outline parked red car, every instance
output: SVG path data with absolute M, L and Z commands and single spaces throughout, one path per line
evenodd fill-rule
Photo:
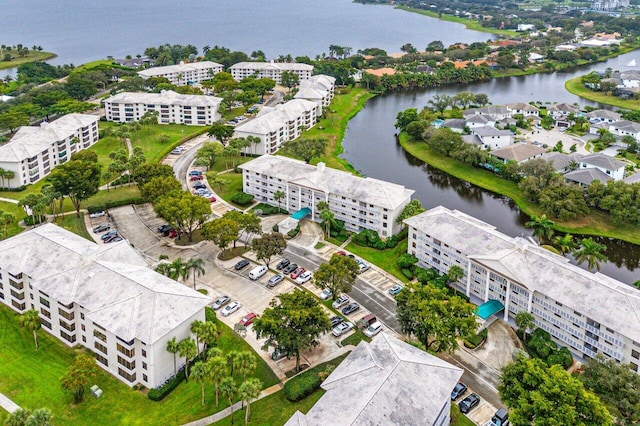
M 295 280 L 298 276 L 307 271 L 306 270 L 306 269 L 302 267 L 298 267 L 296 270 L 291 273 L 290 277 Z
M 251 324 L 252 324 L 256 317 L 256 314 L 254 313 L 250 313 L 246 315 L 239 321 L 239 324 L 246 327 L 247 326 Z
M 204 176 L 202 175 L 192 175 L 194 176 L 190 176 L 190 181 L 199 181 L 204 179 Z

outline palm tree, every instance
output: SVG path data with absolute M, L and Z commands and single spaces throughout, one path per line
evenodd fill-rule
M 197 382 L 200 382 L 201 386 L 201 404 L 205 406 L 205 383 L 207 379 L 207 367 L 205 363 L 201 361 L 195 363 L 192 367 L 191 371 L 192 377 L 194 377 Z
M 190 327 L 190 331 L 195 334 L 196 338 L 196 342 L 197 354 L 199 355 L 200 351 L 199 340 L 200 335 L 204 322 L 197 320 L 196 320 L 192 322 Z
M 555 223 L 547 218 L 545 214 L 539 217 L 535 215 L 532 215 L 531 220 L 525 223 L 525 227 L 533 229 L 533 235 L 537 238 L 539 243 L 552 237 L 554 233 L 553 227 Z
M 566 234 L 563 236 L 556 236 L 553 241 L 561 253 L 564 254 L 571 252 L 576 249 L 576 243 L 571 234 Z
M 262 387 L 262 383 L 259 379 L 255 378 L 249 378 L 241 384 L 238 391 L 243 402 L 246 402 L 247 408 L 245 414 L 245 423 L 250 422 L 250 405 L 251 401 L 255 399 L 260 395 L 260 391 Z
M 573 254 L 576 260 L 580 264 L 587 262 L 588 264 L 588 268 L 591 272 L 592 269 L 600 270 L 600 262 L 607 260 L 606 256 L 602 253 L 606 250 L 606 246 L 598 243 L 591 238 L 583 238 L 580 247 L 574 250 Z
M 330 235 L 330 230 L 331 222 L 334 218 L 333 213 L 329 209 L 329 205 L 326 201 L 322 201 L 317 204 L 317 209 L 319 210 L 319 214 L 322 221 L 325 225 L 325 233 L 328 238 Z
M 176 356 L 179 350 L 179 344 L 177 341 L 175 337 L 174 337 L 168 341 L 167 342 L 167 351 L 173 354 L 174 366 L 174 376 L 177 375 Z
M 15 221 L 15 217 L 10 213 L 6 212 L 0 212 L 0 225 L 3 226 L 4 230 L 4 237 L 7 238 L 8 236 L 8 226 L 14 222 Z
M 189 377 L 188 372 L 188 366 L 189 360 L 195 356 L 197 352 L 196 345 L 194 341 L 190 338 L 185 338 L 179 342 L 178 347 L 178 351 L 181 356 L 185 357 L 185 375 L 187 382 Z
M 524 338 L 526 342 L 528 330 L 531 330 L 535 325 L 535 320 L 532 314 L 526 311 L 522 311 L 517 313 L 515 317 L 515 322 L 518 327 L 523 333 Z
M 38 311 L 33 309 L 27 311 L 20 315 L 18 319 L 21 326 L 25 328 L 30 331 L 32 331 L 36 350 L 38 349 L 37 330 L 41 327 L 41 323 Z
M 190 258 L 186 263 L 184 267 L 186 272 L 187 279 L 193 273 L 193 285 L 194 291 L 196 288 L 196 274 L 199 276 L 205 273 L 204 264 L 204 260 L 200 258 Z
M 458 281 L 464 277 L 464 272 L 462 268 L 456 265 L 454 265 L 449 268 L 447 275 L 449 277 L 449 281 L 453 283 Z
M 281 200 L 286 196 L 285 192 L 280 190 L 276 190 L 273 194 L 273 198 L 278 204 L 278 208 L 280 213 L 281 205 Z
M 231 415 L 231 425 L 235 424 L 234 423 L 234 417 L 233 419 L 234 412 L 233 405 L 233 401 L 236 396 L 238 390 L 236 384 L 232 376 L 227 376 L 222 379 L 220 383 L 220 389 L 221 393 L 227 397 L 230 405 Z
M 198 335 L 201 340 L 205 345 L 204 352 L 208 348 L 212 346 L 217 339 L 219 335 L 217 327 L 215 323 L 207 321 L 203 323 L 203 324 Z M 206 357 L 206 351 L 205 353 L 205 359 Z
M 229 375 L 228 365 L 226 359 L 221 355 L 214 355 L 207 360 L 208 369 L 211 381 L 213 382 L 215 391 L 216 407 L 220 406 L 219 405 L 219 395 L 220 391 L 219 386 L 222 380 Z
M 245 381 L 248 374 L 254 372 L 257 366 L 257 362 L 255 356 L 251 352 L 247 351 L 242 351 L 236 353 L 232 361 L 234 366 L 234 372 L 242 376 L 243 381 Z

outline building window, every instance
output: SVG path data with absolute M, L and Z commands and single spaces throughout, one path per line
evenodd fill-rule
M 640 353 L 638 351 L 634 350 L 632 350 L 631 355 L 632 357 L 636 359 L 640 359 Z
M 58 309 L 60 316 L 68 320 L 74 320 L 75 316 L 73 312 L 69 313 L 60 308 Z
M 94 330 L 93 334 L 94 336 L 95 337 L 104 342 L 106 342 L 106 335 L 101 332 L 97 330 Z
M 109 353 L 107 351 L 107 350 L 106 346 L 103 345 L 98 342 L 94 342 L 94 347 L 99 350 L 105 354 Z
M 40 310 L 42 314 L 43 315 L 48 318 L 51 318 L 50 312 L 49 312 L 43 308 L 40 309 L 42 310 Z
M 130 358 L 135 356 L 135 348 L 129 349 L 123 346 L 119 343 L 117 343 L 117 350 L 121 353 Z
M 148 382 L 148 380 L 147 375 L 143 374 L 143 381 Z
M 135 361 L 129 361 L 124 358 L 120 356 L 117 357 L 119 364 L 125 367 L 129 370 L 131 370 L 135 369 Z
M 136 374 L 134 373 L 131 374 L 120 368 L 118 368 L 118 374 L 122 377 L 126 379 L 128 380 L 126 381 L 132 382 L 136 380 Z
M 147 364 L 148 363 L 144 362 L 142 364 L 143 369 L 146 370 L 147 370 Z
M 42 319 L 40 320 L 42 325 L 46 328 L 50 330 L 51 330 L 51 323 L 45 320 Z
M 41 305 L 42 305 L 48 308 L 50 307 L 50 305 L 49 301 L 45 299 L 42 297 L 40 297 L 40 301 Z
M 106 366 L 108 366 L 108 359 L 103 356 L 97 353 L 95 355 L 97 361 L 101 363 Z
M 68 331 L 73 332 L 75 331 L 75 323 L 69 324 L 61 320 L 59 320 L 59 322 L 60 326 Z
M 146 350 L 144 349 L 141 350 L 142 356 L 142 357 L 146 358 L 147 354 L 146 355 Z
M 76 340 L 76 336 L 74 335 L 70 335 L 64 332 L 65 331 L 60 331 L 60 335 L 66 340 L 71 343 L 74 343 Z

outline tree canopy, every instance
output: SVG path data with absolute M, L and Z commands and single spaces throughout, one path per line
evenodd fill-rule
M 260 237 L 254 238 L 251 243 L 251 249 L 255 252 L 257 259 L 264 261 L 268 268 L 272 257 L 280 255 L 283 253 L 287 246 L 286 240 L 282 234 L 277 232 L 264 234 Z
M 211 214 L 210 202 L 206 198 L 195 196 L 186 191 L 171 193 L 159 199 L 154 203 L 154 211 L 161 217 L 180 231 L 185 233 L 189 242 L 193 242 L 193 232 L 201 227 Z
M 80 217 L 80 209 L 82 201 L 86 200 L 98 192 L 101 177 L 100 166 L 97 161 L 97 156 L 95 161 L 91 161 L 89 155 L 85 155 L 76 159 L 75 155 L 69 162 L 60 165 L 53 170 L 47 179 L 62 196 L 68 196 L 71 200 L 75 208 L 77 217 Z
M 331 329 L 331 324 L 327 315 L 324 310 L 313 296 L 305 291 L 296 290 L 292 292 L 279 295 L 270 303 L 270 307 L 265 310 L 262 316 L 258 317 L 254 322 L 253 328 L 258 338 L 266 338 L 265 348 L 270 347 L 278 348 L 288 354 L 296 357 L 296 371 L 300 370 L 300 352 L 311 348 L 317 345 L 319 336 Z
M 510 422 L 515 426 L 545 425 L 604 426 L 613 425 L 611 416 L 606 408 L 595 394 L 586 390 L 580 381 L 572 376 L 559 365 L 547 366 L 542 360 L 526 358 L 520 355 L 516 360 L 502 369 L 501 383 L 498 388 L 501 400 L 510 408 Z
M 329 289 L 332 293 L 334 300 L 341 294 L 350 292 L 353 284 L 357 276 L 359 269 L 357 262 L 353 259 L 347 256 L 343 256 L 333 255 L 329 262 L 320 264 L 314 274 L 315 284 L 322 289 Z
M 397 306 L 396 315 L 402 329 L 403 333 L 414 336 L 428 349 L 433 349 L 438 352 L 450 352 L 457 348 L 457 339 L 469 337 L 475 334 L 477 325 L 474 313 L 475 307 L 458 296 L 450 296 L 446 291 L 432 284 L 414 284 L 409 284 L 396 296 Z

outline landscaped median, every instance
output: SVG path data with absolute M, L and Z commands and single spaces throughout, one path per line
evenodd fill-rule
M 159 425 L 183 424 L 207 416 L 229 406 L 225 398 L 221 398 L 219 408 L 215 408 L 215 398 L 211 385 L 207 389 L 205 406 L 200 405 L 201 385 L 194 380 L 182 383 L 166 398 L 158 402 L 151 401 L 144 392 L 133 390 L 101 369 L 94 382 L 105 392 L 99 400 L 87 395 L 82 403 L 75 405 L 71 403 L 71 397 L 64 393 L 59 381 L 73 361 L 74 355 L 85 350 L 69 348 L 44 331 L 38 331 L 39 349 L 35 350 L 31 332 L 19 326 L 16 314 L 0 303 L 0 391 L 22 407 L 30 409 L 46 407 L 52 411 L 55 424 L 74 425 L 142 424 Z M 226 326 L 218 322 L 221 333 L 217 345 L 224 353 L 234 350 L 253 351 L 247 343 Z M 261 358 L 256 355 L 258 366 L 255 374 L 266 388 L 278 383 L 278 379 Z
M 508 197 L 515 202 L 524 213 L 530 216 L 535 215 L 539 216 L 543 214 L 539 207 L 527 200 L 517 184 L 502 178 L 489 171 L 471 166 L 432 151 L 425 142 L 413 140 L 403 132 L 399 137 L 400 144 L 411 155 L 446 173 L 480 187 Z M 554 229 L 562 232 L 609 237 L 618 239 L 640 245 L 640 227 L 628 224 L 616 226 L 612 224 L 609 215 L 592 209 L 588 215 L 580 219 L 568 222 L 554 219 Z

